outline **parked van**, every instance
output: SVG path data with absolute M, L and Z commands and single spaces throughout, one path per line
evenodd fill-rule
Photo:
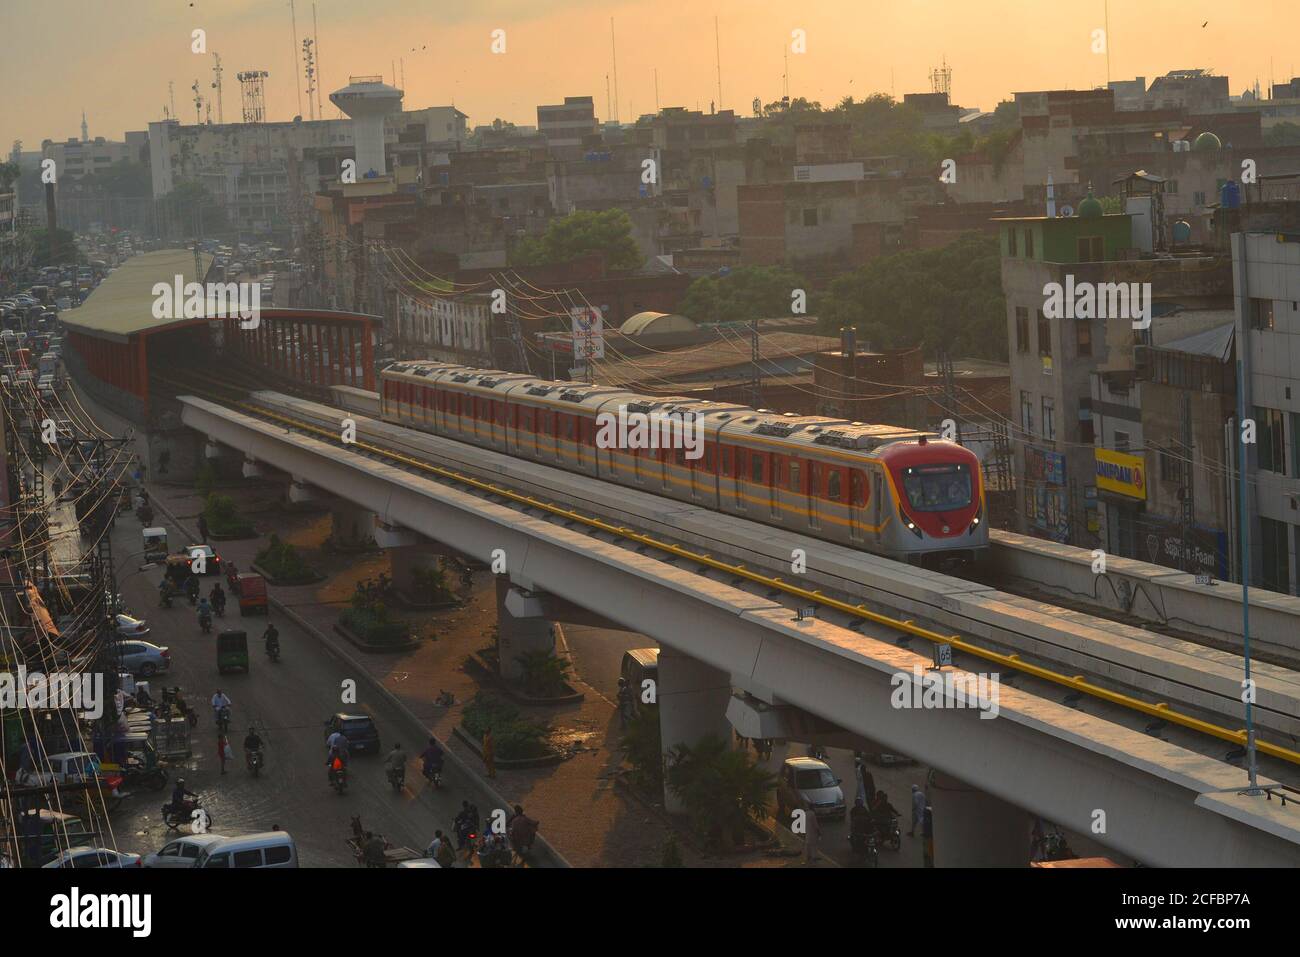
M 286 831 L 269 831 L 244 836 L 227 838 L 204 848 L 194 862 L 194 868 L 295 868 L 299 866 L 295 841 Z
M 643 701 L 646 681 L 657 683 L 657 676 L 659 648 L 644 648 L 625 651 L 621 666 L 621 675 L 633 692 L 633 700 L 639 705 Z

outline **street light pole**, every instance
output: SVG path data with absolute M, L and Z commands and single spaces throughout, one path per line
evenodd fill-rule
M 1245 420 L 1244 397 L 1244 361 L 1239 357 L 1236 362 L 1237 386 L 1238 455 L 1239 501 L 1238 516 L 1242 589 L 1242 608 L 1245 717 L 1247 741 L 1246 756 L 1248 775 L 1248 793 L 1258 793 L 1255 733 L 1253 722 L 1253 703 L 1254 693 L 1251 676 L 1249 604 L 1249 582 L 1250 574 L 1249 531 L 1247 512 L 1247 452 L 1242 424 Z

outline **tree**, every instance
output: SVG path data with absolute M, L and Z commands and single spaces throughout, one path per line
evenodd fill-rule
M 108 167 L 95 172 L 81 181 L 83 189 L 106 196 L 129 198 L 146 198 L 152 196 L 152 183 L 150 170 L 147 165 L 124 159 L 112 164 Z M 205 219 L 208 212 L 205 208 Z
M 84 258 L 77 247 L 74 234 L 67 229 L 55 228 L 52 250 L 48 230 L 44 227 L 37 227 L 30 232 L 33 255 L 31 265 L 35 267 L 82 262 Z
M 713 734 L 700 739 L 694 746 L 678 743 L 668 754 L 667 783 L 670 791 L 680 799 L 700 839 L 710 848 L 724 850 L 743 841 L 748 822 L 760 820 L 766 813 L 767 794 L 775 787 L 775 776 L 750 761 L 748 752 L 731 749 L 728 742 Z
M 164 200 L 171 208 L 171 215 L 181 224 L 181 228 L 194 236 L 210 236 L 229 231 L 229 225 L 224 206 L 220 205 L 199 181 L 187 180 L 177 184 Z
M 841 327 L 850 326 L 858 329 L 859 341 L 886 348 L 922 347 L 929 354 L 944 348 L 950 355 L 1005 359 L 1007 355 L 1006 306 L 1001 287 L 1001 260 L 997 238 L 972 232 L 941 248 L 906 252 L 876 259 L 854 272 L 836 278 L 821 299 L 818 312 L 824 334 L 837 334 Z
M 21 176 L 21 170 L 17 163 L 9 161 L 0 162 L 0 191 L 8 191 L 10 187 Z
M 527 238 L 516 245 L 512 254 L 513 265 L 522 266 L 548 265 L 567 262 L 596 251 L 603 253 L 609 269 L 637 269 L 645 261 L 632 236 L 632 221 L 625 211 L 615 208 L 598 212 L 580 211 L 552 221 L 543 236 L 537 239 Z
M 1300 125 L 1289 121 L 1285 121 L 1275 124 L 1264 132 L 1264 141 L 1266 146 L 1277 146 L 1300 145 Z
M 691 283 L 682 301 L 681 312 L 698 322 L 732 322 L 791 314 L 793 290 L 808 288 L 803 279 L 789 269 L 782 267 L 745 266 L 726 274 L 700 277 Z

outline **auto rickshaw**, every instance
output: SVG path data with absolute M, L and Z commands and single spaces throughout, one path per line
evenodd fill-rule
M 267 587 L 265 578 L 261 575 L 250 573 L 239 573 L 237 580 L 238 585 L 236 592 L 239 597 L 239 605 L 241 617 L 252 615 L 268 615 L 268 608 Z
M 247 640 L 247 633 L 243 631 L 221 631 L 217 637 L 217 664 L 219 675 L 235 670 L 249 672 L 249 660 Z
M 142 530 L 143 556 L 146 563 L 159 562 L 164 560 L 168 557 L 167 532 L 164 527 L 149 527 Z

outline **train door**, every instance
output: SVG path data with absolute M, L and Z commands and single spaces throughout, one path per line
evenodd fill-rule
M 853 541 L 865 541 L 866 533 L 866 527 L 869 523 L 869 518 L 867 514 L 868 502 L 868 487 L 867 476 L 863 470 L 852 467 L 849 471 L 850 480 L 849 497 L 849 509 L 850 535 Z
M 874 527 L 874 537 L 877 544 L 881 542 L 884 516 L 882 512 L 884 497 L 882 493 L 882 470 L 878 468 L 872 470 L 872 474 L 870 486 L 870 496 L 869 511 L 872 517 L 871 523 Z
M 807 471 L 808 493 L 806 498 L 809 529 L 820 530 L 821 526 L 821 517 L 819 509 L 819 499 L 823 482 L 824 468 L 821 462 L 809 461 L 807 465 Z

